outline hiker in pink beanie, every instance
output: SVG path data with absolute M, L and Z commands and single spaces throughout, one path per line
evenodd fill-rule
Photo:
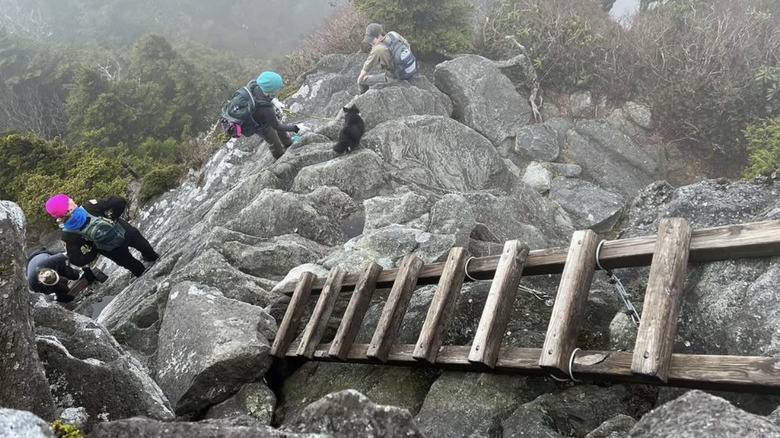
M 52 216 L 57 219 L 61 218 L 66 215 L 71 207 L 70 205 L 71 199 L 66 195 L 61 193 L 52 197 L 47 200 L 46 205 L 46 209 L 48 213 Z
M 65 194 L 57 194 L 46 201 L 46 211 L 56 219 L 62 230 L 61 238 L 65 244 L 69 262 L 77 266 L 84 266 L 92 262 L 99 255 L 103 255 L 130 271 L 137 277 L 141 276 L 146 268 L 143 263 L 134 257 L 128 249 L 132 247 L 140 251 L 144 260 L 154 262 L 159 257 L 145 237 L 137 229 L 121 218 L 127 204 L 126 200 L 118 195 L 96 200 L 91 200 L 80 207 Z

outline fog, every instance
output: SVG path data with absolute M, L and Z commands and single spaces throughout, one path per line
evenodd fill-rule
M 129 46 L 143 33 L 154 32 L 162 35 L 175 44 L 184 40 L 190 40 L 215 48 L 256 57 L 279 55 L 289 52 L 300 38 L 321 23 L 336 5 L 343 4 L 345 0 L 108 0 L 0 0 L 0 27 L 12 34 L 38 40 L 52 39 L 70 41 L 91 41 L 106 46 Z

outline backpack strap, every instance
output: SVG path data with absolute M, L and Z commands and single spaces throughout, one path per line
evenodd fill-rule
M 250 118 L 256 127 L 260 125 L 254 118 L 254 113 L 256 109 L 256 101 L 254 96 L 252 90 L 255 86 L 258 86 L 255 81 L 250 81 L 243 88 L 248 94 L 251 101 L 250 114 Z

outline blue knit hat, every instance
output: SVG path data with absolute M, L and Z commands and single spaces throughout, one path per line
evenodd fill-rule
M 258 77 L 256 82 L 264 93 L 270 93 L 278 91 L 283 85 L 282 81 L 282 77 L 277 73 L 270 71 L 263 71 Z

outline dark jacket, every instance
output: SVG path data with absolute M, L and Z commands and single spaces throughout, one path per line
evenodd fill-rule
M 288 125 L 280 124 L 277 118 L 274 106 L 272 102 L 272 98 L 263 93 L 259 86 L 251 88 L 251 90 L 255 99 L 255 110 L 253 114 L 254 121 L 259 125 L 259 133 L 262 134 L 262 130 L 270 128 L 279 131 L 298 132 L 298 127 L 295 125 Z
M 84 266 L 92 262 L 102 251 L 98 250 L 92 242 L 86 239 L 81 235 L 76 233 L 61 231 L 61 239 L 65 244 L 67 253 L 71 264 L 78 266 Z M 111 196 L 95 200 L 91 200 L 81 205 L 90 215 L 97 216 L 101 216 L 109 219 L 116 220 L 126 229 L 126 222 L 119 217 L 124 213 L 127 203 L 125 199 L 119 196 Z
M 68 294 L 68 279 L 73 280 L 77 280 L 79 276 L 78 272 L 67 265 L 67 256 L 63 253 L 52 252 L 45 249 L 40 249 L 29 256 L 27 260 L 26 273 L 29 287 L 32 291 L 47 294 L 51 293 L 64 294 Z M 48 268 L 53 269 L 60 275 L 60 279 L 57 284 L 49 286 L 42 284 L 38 279 L 38 271 L 43 268 Z

